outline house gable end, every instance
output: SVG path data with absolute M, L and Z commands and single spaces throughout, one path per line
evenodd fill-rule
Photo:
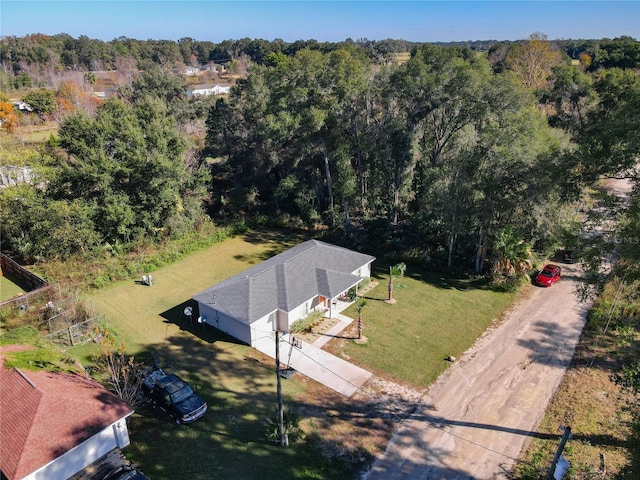
M 355 286 L 362 278 L 355 275 L 342 273 L 319 268 L 316 268 L 316 276 L 319 286 L 318 293 L 328 298 L 334 298 L 346 290 Z
M 223 282 L 192 297 L 197 301 L 210 306 L 214 309 L 229 315 L 249 324 L 249 300 L 250 294 L 248 277 L 236 278 L 235 282 Z

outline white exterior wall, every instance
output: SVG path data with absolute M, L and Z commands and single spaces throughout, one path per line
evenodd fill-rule
M 251 346 L 256 341 L 272 335 L 276 327 L 276 323 L 277 310 L 251 323 Z
M 321 303 L 321 296 L 317 295 L 319 296 L 314 297 L 311 301 L 310 311 L 314 311 L 323 309 L 327 306 L 323 303 Z
M 117 447 L 123 448 L 129 444 L 129 440 L 128 431 L 125 417 L 109 426 L 58 458 L 27 476 L 22 480 L 63 480 L 72 476 L 92 463 L 96 461 Z
M 201 88 L 190 90 L 188 93 L 189 96 L 198 96 L 219 95 L 230 94 L 230 87 L 215 86 L 208 88 Z
M 237 319 L 215 309 L 208 305 L 199 302 L 199 313 L 201 317 L 206 317 L 206 323 L 214 327 L 247 344 L 251 344 L 251 333 L 249 325 L 242 322 Z
M 371 267 L 372 263 L 370 263 L 353 272 L 351 273 L 354 275 L 359 276 L 363 278 L 370 278 L 371 274 Z
M 305 302 L 296 307 L 289 312 L 288 319 L 288 324 L 289 326 L 296 321 L 305 317 L 312 312 L 318 301 L 316 296 L 309 299 Z
M 277 316 L 281 323 L 285 325 L 287 331 L 295 321 L 303 318 L 316 309 L 323 307 L 319 302 L 319 297 L 315 296 L 310 299 L 289 312 L 279 311 L 275 311 L 257 320 L 251 324 L 251 344 L 256 341 L 272 334 L 275 328 L 276 318 Z M 305 304 L 307 305 L 306 311 Z

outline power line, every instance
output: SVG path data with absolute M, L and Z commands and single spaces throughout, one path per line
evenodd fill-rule
M 613 318 L 615 308 L 618 304 L 620 297 L 625 286 L 624 280 L 625 280 L 627 273 L 626 271 L 625 273 L 620 281 L 620 285 L 619 285 L 610 308 L 608 318 L 602 332 L 603 337 L 605 335 Z M 596 357 L 598 354 L 594 351 L 589 367 L 592 367 Z M 600 343 L 599 339 L 596 339 L 595 347 L 599 347 Z

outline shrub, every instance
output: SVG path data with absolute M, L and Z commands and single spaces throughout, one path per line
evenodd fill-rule
M 301 417 L 290 409 L 286 408 L 283 412 L 283 429 L 289 441 L 294 442 L 304 439 L 304 432 L 299 426 Z M 274 443 L 279 444 L 280 440 L 279 429 L 279 413 L 277 410 L 274 416 L 266 419 L 265 423 L 266 429 L 266 438 Z
M 290 329 L 292 333 L 298 333 L 311 332 L 312 328 L 318 323 L 323 316 L 323 313 L 320 311 L 314 311 L 309 314 L 305 317 L 296 321 L 291 325 Z
M 614 377 L 616 383 L 637 393 L 640 392 L 640 361 L 636 360 L 624 365 L 621 369 Z
M 96 331 L 101 335 L 100 344 L 101 349 L 100 353 L 92 355 L 95 374 L 105 387 L 117 396 L 133 409 L 141 405 L 142 401 L 142 378 L 139 373 L 145 365 L 135 361 L 134 357 L 125 355 L 125 345 L 116 345 L 112 332 L 104 325 L 99 325 Z

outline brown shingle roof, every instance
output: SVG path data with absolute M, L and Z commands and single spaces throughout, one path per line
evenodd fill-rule
M 7 369 L 4 365 L 4 357 L 0 353 L 0 437 L 2 445 L 0 449 L 0 470 L 11 480 L 21 478 L 49 463 L 123 417 L 134 412 L 123 402 L 96 382 L 81 375 L 40 371 L 22 371 L 16 368 Z M 16 349 L 3 346 L 2 353 Z

